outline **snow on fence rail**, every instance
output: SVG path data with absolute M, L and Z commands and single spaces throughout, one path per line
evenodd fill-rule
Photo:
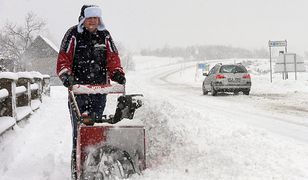
M 7 98 L 9 96 L 9 92 L 5 89 L 1 89 L 0 92 L 0 101 L 3 99 Z
M 20 72 L 16 73 L 8 72 L 0 72 L 0 134 L 11 128 L 19 121 L 29 116 L 34 110 L 38 109 L 42 101 L 42 95 L 50 95 L 50 75 L 43 75 L 38 72 Z

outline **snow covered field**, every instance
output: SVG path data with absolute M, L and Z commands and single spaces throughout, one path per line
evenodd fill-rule
M 243 95 L 224 94 L 214 97 L 210 95 L 203 96 L 201 91 L 202 75 L 196 76 L 195 62 L 186 62 L 179 58 L 162 58 L 134 56 L 136 64 L 136 70 L 127 73 L 127 93 L 144 93 L 144 106 L 136 111 L 135 118 L 143 121 L 146 127 L 147 159 L 148 168 L 142 176 L 135 176 L 130 179 L 237 179 L 247 180 L 252 179 L 287 179 L 308 179 L 308 87 L 308 73 L 298 73 L 298 80 L 294 81 L 294 75 L 290 75 L 289 80 L 281 80 L 281 75 L 277 74 L 274 75 L 273 83 L 269 83 L 269 74 L 262 74 L 262 70 L 268 70 L 268 60 L 250 60 L 248 68 L 252 73 L 252 86 L 251 95 L 247 96 Z M 7 180 L 46 180 L 70 179 L 71 128 L 67 106 L 67 96 L 66 89 L 62 87 L 52 87 L 50 99 L 46 97 L 38 110 L 26 121 L 16 126 L 14 131 L 9 131 L 0 138 L 0 179 Z M 106 113 L 109 114 L 114 112 L 116 96 L 110 95 Z M 232 59 L 224 61 L 234 62 L 236 60 Z

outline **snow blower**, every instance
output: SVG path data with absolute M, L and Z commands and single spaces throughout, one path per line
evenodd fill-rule
M 117 125 L 123 118 L 133 119 L 135 110 L 142 106 L 142 100 L 135 98 L 138 96 L 142 96 L 142 94 L 137 94 L 125 95 L 125 86 L 118 84 L 108 84 L 106 85 L 74 85 L 69 90 L 69 96 L 71 99 L 71 106 L 78 119 L 77 141 L 76 158 L 76 162 L 77 180 L 95 180 L 118 179 L 128 178 L 135 173 L 139 174 L 146 168 L 145 153 L 145 129 L 143 125 L 133 125 L 129 123 L 128 125 L 123 124 Z M 110 94 L 114 93 L 123 94 L 116 100 L 118 101 L 115 113 L 114 115 L 105 115 L 100 119 L 93 119 L 79 110 L 75 97 L 76 94 L 98 94 Z

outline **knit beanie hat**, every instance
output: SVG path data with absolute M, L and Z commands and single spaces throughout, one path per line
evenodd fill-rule
M 101 10 L 98 6 L 94 5 L 83 5 L 81 9 L 80 15 L 78 21 L 79 19 L 78 29 L 77 29 L 79 33 L 82 33 L 83 31 L 84 26 L 83 24 L 86 18 L 95 17 L 99 17 L 100 19 L 100 23 L 98 27 L 98 30 L 101 31 L 106 29 L 104 24 L 102 20 L 102 14 Z

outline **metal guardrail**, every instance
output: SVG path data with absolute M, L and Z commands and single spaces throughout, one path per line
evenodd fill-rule
M 24 86 L 19 86 L 17 87 L 16 88 L 16 89 L 15 93 L 17 97 L 22 95 L 26 93 L 27 91 L 26 87 Z
M 39 108 L 39 107 L 42 102 L 42 96 L 45 95 L 50 96 L 50 76 L 46 75 L 42 75 L 37 72 L 20 72 L 16 73 L 8 72 L 0 72 L 0 134 L 2 134 L 9 129 L 11 129 L 17 122 L 30 116 L 32 112 Z

